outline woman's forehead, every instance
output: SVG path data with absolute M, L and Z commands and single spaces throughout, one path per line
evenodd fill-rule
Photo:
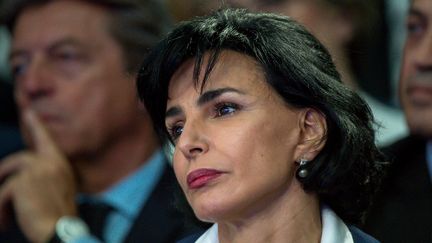
M 210 88 L 215 85 L 222 85 L 220 84 L 229 85 L 240 85 L 244 84 L 253 85 L 251 81 L 264 80 L 265 78 L 264 72 L 260 64 L 253 58 L 247 55 L 235 51 L 227 50 L 223 50 L 218 57 L 206 80 L 204 80 L 212 53 L 208 52 L 203 55 L 203 60 L 201 66 L 196 67 L 196 58 L 187 59 L 184 63 L 183 62 L 175 72 L 170 81 L 169 88 L 169 94 L 176 90 L 180 89 L 186 85 L 185 83 L 193 83 L 196 87 L 198 93 L 205 89 Z M 198 80 L 195 79 L 194 74 L 196 68 L 200 68 L 199 73 Z M 205 82 L 203 86 L 203 81 Z

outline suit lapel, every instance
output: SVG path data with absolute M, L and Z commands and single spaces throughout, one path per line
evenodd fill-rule
M 157 243 L 174 242 L 177 237 L 182 233 L 183 227 L 183 217 L 174 206 L 174 189 L 176 180 L 171 168 L 167 166 L 159 182 L 141 211 L 137 219 L 134 223 L 125 241 L 126 242 L 142 242 Z

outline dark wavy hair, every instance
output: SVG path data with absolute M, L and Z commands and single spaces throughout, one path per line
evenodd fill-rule
M 169 137 L 165 124 L 165 114 L 170 80 L 175 71 L 187 60 L 193 58 L 195 62 L 194 75 L 195 81 L 198 86 L 201 66 L 205 72 L 201 87 L 203 87 L 222 51 L 231 50 L 253 57 L 261 66 L 264 71 L 267 84 L 275 90 L 289 105 L 300 108 L 310 107 L 320 111 L 325 115 L 328 128 L 325 146 L 312 162 L 307 164 L 309 175 L 304 179 L 299 178 L 305 191 L 317 193 L 320 201 L 330 206 L 346 222 L 355 224 L 361 221 L 379 184 L 383 167 L 382 156 L 374 142 L 373 118 L 367 104 L 354 92 L 343 85 L 328 52 L 319 41 L 295 21 L 287 17 L 265 13 L 251 13 L 243 9 L 222 9 L 209 16 L 201 17 L 180 24 L 163 40 L 148 55 L 138 75 L 137 82 L 138 93 L 151 117 L 157 132 L 163 141 L 168 141 Z M 210 58 L 207 63 L 203 63 L 203 55 L 209 52 Z

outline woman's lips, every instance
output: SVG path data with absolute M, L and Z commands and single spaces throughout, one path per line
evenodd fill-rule
M 200 188 L 204 186 L 211 181 L 219 177 L 223 172 L 217 170 L 211 169 L 200 169 L 192 171 L 188 174 L 187 179 L 187 183 L 189 188 L 192 189 L 196 189 Z

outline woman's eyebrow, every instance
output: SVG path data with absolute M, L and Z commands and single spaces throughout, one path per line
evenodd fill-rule
M 166 111 L 165 116 L 165 118 L 167 118 L 171 117 L 176 116 L 183 113 L 182 109 L 181 108 L 177 106 L 174 106 L 170 108 Z
M 240 94 L 244 94 L 245 93 L 235 88 L 225 87 L 227 88 L 222 88 L 211 90 L 205 92 L 198 98 L 197 102 L 196 102 L 198 106 L 201 106 L 215 99 L 223 94 L 228 92 L 232 92 Z
M 225 87 L 227 88 L 222 88 L 211 90 L 205 92 L 198 98 L 197 103 L 196 101 L 197 106 L 202 106 L 207 103 L 215 99 L 225 93 L 232 92 L 240 94 L 244 94 L 245 93 L 235 88 Z M 168 109 L 165 114 L 165 118 L 173 117 L 183 113 L 183 110 L 178 106 L 173 106 Z

